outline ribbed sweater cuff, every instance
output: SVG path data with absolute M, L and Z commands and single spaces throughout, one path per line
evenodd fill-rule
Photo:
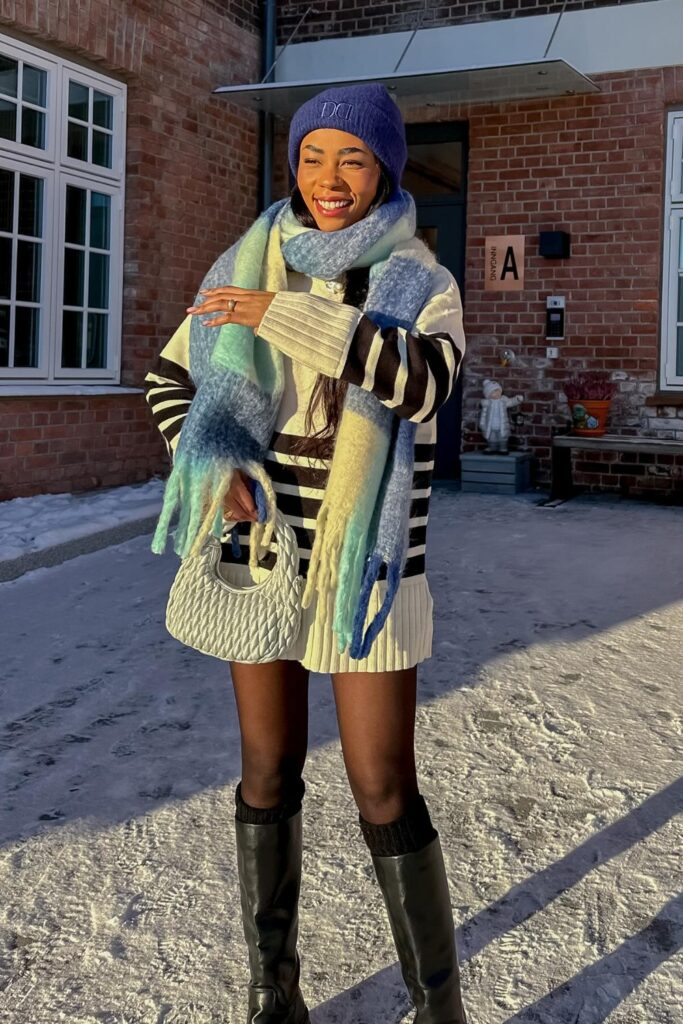
M 258 335 L 297 362 L 333 378 L 340 377 L 354 334 L 362 315 L 356 308 L 330 299 L 305 293 L 280 291 L 275 296 L 257 329 Z

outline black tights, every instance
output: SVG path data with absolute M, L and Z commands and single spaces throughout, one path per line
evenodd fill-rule
M 414 807 L 419 795 L 414 753 L 414 738 L 417 671 L 413 669 L 381 673 L 350 673 L 333 675 L 332 679 L 343 757 L 350 786 L 360 814 L 367 823 L 378 825 L 393 822 Z M 296 661 L 281 661 L 262 665 L 231 664 L 241 735 L 242 773 L 240 788 L 242 801 L 254 808 L 273 808 L 297 790 L 307 754 L 308 740 L 308 672 Z

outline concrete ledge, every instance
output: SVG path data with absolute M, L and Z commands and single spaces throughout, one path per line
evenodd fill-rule
M 43 549 L 29 552 L 12 559 L 0 561 L 0 583 L 16 579 L 26 573 L 37 568 L 54 566 L 77 556 L 105 548 L 143 534 L 154 532 L 158 517 L 158 513 L 132 520 L 83 535 Z

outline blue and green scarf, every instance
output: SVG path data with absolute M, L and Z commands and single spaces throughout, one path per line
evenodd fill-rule
M 314 599 L 334 601 L 333 627 L 340 649 L 358 660 L 367 656 L 393 605 L 407 557 L 416 424 L 395 414 L 370 391 L 349 384 L 337 434 L 325 496 L 319 512 L 303 602 L 306 608 Z M 250 529 L 250 563 L 253 568 L 271 546 L 277 499 L 264 465 L 284 388 L 283 355 L 251 329 L 240 325 L 203 326 L 200 315 L 193 316 L 190 333 L 190 375 L 197 389 L 182 427 L 152 544 L 153 553 L 164 552 L 171 518 L 180 507 L 173 549 L 182 559 L 198 553 L 208 535 L 222 537 L 224 501 L 234 472 L 240 470 L 255 480 L 259 520 Z M 369 289 L 362 311 L 380 328 L 393 326 L 411 329 L 432 288 L 435 258 L 415 237 L 415 204 L 410 194 L 402 190 L 358 223 L 330 233 L 303 227 L 293 215 L 289 199 L 276 202 L 256 220 L 246 234 L 218 258 L 204 278 L 201 289 L 232 285 L 249 289 L 286 290 L 288 267 L 315 278 L 334 279 L 353 267 L 369 267 Z M 387 590 L 379 612 L 365 628 L 371 592 L 386 565 Z M 205 299 L 198 291 L 194 304 L 199 306 Z

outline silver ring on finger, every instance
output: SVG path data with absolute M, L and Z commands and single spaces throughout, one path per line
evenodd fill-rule
M 233 299 L 229 299 L 228 301 L 227 299 L 227 311 L 231 313 L 235 310 L 237 302 Z

